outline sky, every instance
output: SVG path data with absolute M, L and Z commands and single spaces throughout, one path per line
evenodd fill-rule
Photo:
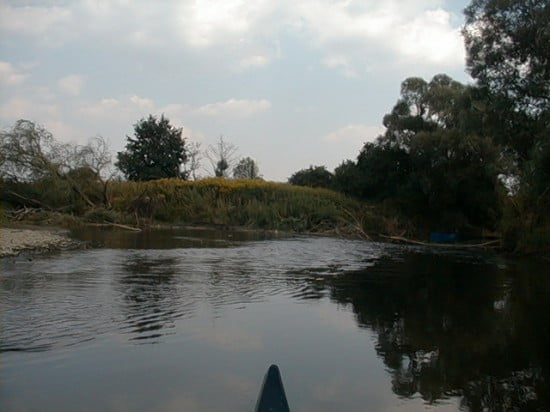
M 150 114 L 166 116 L 175 127 L 182 128 L 187 141 L 200 143 L 203 150 L 221 137 L 238 148 L 238 156 L 256 159 L 264 179 L 285 182 L 294 172 L 312 165 L 324 165 L 331 171 L 345 159 L 355 159 L 364 143 L 373 140 L 384 131 L 382 120 L 398 100 L 401 81 L 417 75 L 428 80 L 438 73 L 446 73 L 462 83 L 471 81 L 465 70 L 465 52 L 460 30 L 464 21 L 462 11 L 468 4 L 466 0 L 130 0 L 0 0 L 0 127 L 8 129 L 19 119 L 31 120 L 45 127 L 60 141 L 82 144 L 98 134 L 106 140 L 113 153 L 124 150 L 127 135 L 133 135 L 133 124 Z M 205 158 L 200 176 L 212 175 L 210 164 Z

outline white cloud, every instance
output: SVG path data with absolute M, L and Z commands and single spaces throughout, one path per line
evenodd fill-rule
M 198 142 L 205 140 L 205 135 L 200 131 L 189 127 L 187 120 L 192 109 L 188 105 L 177 103 L 172 103 L 162 106 L 158 105 L 153 99 L 137 95 L 125 95 L 127 96 L 108 97 L 74 108 L 74 122 L 84 126 L 90 135 L 98 134 L 109 137 L 115 152 L 121 149 L 124 144 L 124 136 L 132 134 L 133 126 L 139 120 L 147 117 L 151 114 L 155 116 L 165 115 L 173 126 L 183 129 L 182 136 Z
M 0 3 L 0 31 L 27 36 L 33 36 L 42 42 L 53 42 L 55 37 L 57 42 L 65 33 L 73 18 L 71 10 L 67 8 L 55 6 L 42 6 L 20 5 L 13 7 L 4 2 Z
M 246 100 L 230 99 L 226 101 L 208 104 L 200 107 L 194 110 L 193 114 L 205 116 L 223 116 L 241 118 L 248 117 L 267 110 L 271 108 L 271 103 L 267 100 L 263 99 L 259 100 Z
M 56 103 L 20 96 L 14 96 L 1 105 L 0 106 L 0 119 L 9 122 L 14 122 L 19 119 L 23 119 L 34 120 L 43 123 L 48 119 L 57 118 L 59 115 L 59 109 Z
M 372 142 L 380 135 L 384 133 L 385 129 L 383 126 L 376 126 L 361 124 L 349 124 L 327 134 L 322 139 L 327 142 L 341 144 L 345 142 L 346 144 L 353 143 L 354 147 L 360 147 L 359 145 L 368 141 Z
M 402 55 L 420 60 L 425 59 L 434 63 L 448 63 L 463 64 L 465 56 L 463 41 L 459 28 L 452 28 L 450 25 L 450 14 L 442 9 L 426 11 L 410 22 L 399 27 L 396 36 L 396 47 Z
M 0 61 L 0 84 L 8 86 L 14 86 L 22 84 L 28 76 L 28 75 L 20 72 L 9 62 Z
M 189 50 L 199 53 L 215 53 L 223 63 L 218 67 L 231 67 L 240 70 L 262 67 L 270 63 L 279 53 L 279 39 L 289 34 L 320 51 L 324 64 L 348 76 L 362 75 L 364 69 L 383 68 L 390 62 L 395 64 L 414 63 L 452 67 L 464 64 L 464 49 L 459 27 L 453 26 L 453 16 L 442 8 L 443 0 L 422 0 L 405 2 L 398 0 L 319 0 L 283 1 L 261 0 L 198 0 L 155 2 L 135 0 L 131 2 L 121 0 L 105 2 L 82 0 L 65 3 L 65 7 L 55 6 L 12 6 L 0 2 L 0 31 L 36 37 L 42 43 L 46 38 L 54 45 L 80 38 L 109 48 L 128 47 L 160 53 Z
M 58 85 L 61 91 L 66 94 L 73 96 L 78 96 L 83 88 L 85 80 L 84 76 L 75 74 L 71 74 L 62 78 L 58 81 Z
M 239 69 L 244 70 L 256 67 L 261 67 L 266 65 L 270 62 L 270 58 L 268 56 L 262 55 L 252 55 L 244 58 L 239 61 L 238 66 Z
M 351 0 L 334 2 L 305 0 L 297 3 L 291 11 L 294 15 L 295 27 L 306 34 L 313 44 L 329 56 L 326 62 L 332 68 L 351 67 L 350 60 L 363 65 L 379 65 L 379 60 L 388 61 L 398 59 L 422 63 L 451 65 L 463 64 L 464 58 L 463 42 L 459 29 L 451 25 L 451 14 L 437 6 L 437 2 L 427 0 L 407 3 L 389 0 L 374 0 L 365 7 L 365 2 Z
M 328 144 L 338 146 L 347 157 L 358 150 L 367 142 L 372 142 L 386 130 L 384 126 L 375 126 L 363 124 L 349 124 L 324 135 L 322 140 Z
M 65 122 L 61 120 L 47 120 L 41 123 L 55 138 L 63 141 L 67 141 L 84 143 L 85 139 L 83 132 Z
M 113 115 L 114 116 L 120 113 L 115 113 L 115 109 L 119 109 L 119 100 L 114 98 L 104 98 L 96 102 L 89 104 L 79 109 L 80 114 L 88 116 L 97 117 L 105 117 Z
M 357 78 L 358 74 L 357 73 L 352 66 L 347 57 L 340 55 L 332 55 L 324 58 L 323 62 L 326 66 L 330 68 L 339 70 L 344 76 L 351 78 Z
M 180 21 L 179 27 L 180 33 L 185 42 L 194 47 L 200 48 L 228 42 L 239 41 L 255 32 L 259 33 L 267 27 L 259 23 L 271 15 L 277 9 L 276 3 L 269 0 L 258 0 L 254 1 L 242 0 L 198 0 L 191 2 L 184 2 L 179 8 L 177 13 Z
M 143 108 L 149 109 L 153 107 L 153 102 L 151 99 L 145 98 L 140 97 L 136 95 L 132 95 L 129 99 L 131 103 L 138 107 Z
M 333 169 L 345 159 L 355 159 L 362 147 L 367 142 L 372 142 L 385 131 L 385 127 L 356 123 L 352 123 L 341 127 L 331 132 L 327 133 L 320 138 L 323 144 L 319 146 L 318 154 L 320 155 L 320 159 L 317 163 L 325 164 L 330 170 Z

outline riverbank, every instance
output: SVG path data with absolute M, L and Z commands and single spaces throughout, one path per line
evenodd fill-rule
M 65 236 L 60 230 L 51 228 L 6 228 L 0 228 L 0 257 L 16 256 L 23 252 L 31 251 L 33 252 L 40 251 L 63 250 L 77 248 L 81 246 L 81 242 L 73 240 Z

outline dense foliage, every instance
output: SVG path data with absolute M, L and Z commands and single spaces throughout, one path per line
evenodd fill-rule
M 387 132 L 374 143 L 366 143 L 358 157 L 357 166 L 362 177 L 361 195 L 365 198 L 378 200 L 395 199 L 403 213 L 421 218 L 432 226 L 447 230 L 452 229 L 463 229 L 467 225 L 494 228 L 498 217 L 499 161 L 498 153 L 489 136 L 483 135 L 481 114 L 476 108 L 478 102 L 474 91 L 444 75 L 437 75 L 428 83 L 418 78 L 411 78 L 404 81 L 401 90 L 401 96 L 390 114 L 383 117 Z
M 233 170 L 233 177 L 239 179 L 255 179 L 260 178 L 259 168 L 256 162 L 250 157 L 247 157 L 240 160 Z
M 550 4 L 547 0 L 473 0 L 465 10 L 466 22 L 463 31 L 467 53 L 467 69 L 476 82 L 472 85 L 464 85 L 443 74 L 436 75 L 430 82 L 415 77 L 406 79 L 402 84 L 400 97 L 391 112 L 382 119 L 387 131 L 375 141 L 365 143 L 355 161 L 344 161 L 332 174 L 322 167 L 306 169 L 296 173 L 288 182 L 301 185 L 322 185 L 359 198 L 384 203 L 421 229 L 470 232 L 483 228 L 501 231 L 508 246 L 528 250 L 547 250 L 550 242 L 550 151 Z
M 182 170 L 182 166 L 187 158 L 185 141 L 182 137 L 182 129 L 178 129 L 171 125 L 168 119 L 163 116 L 159 119 L 151 115 L 146 119 L 141 119 L 134 127 L 134 138 L 127 136 L 126 150 L 118 153 L 116 166 L 120 169 L 129 180 L 151 180 L 163 178 L 177 177 L 186 178 L 186 174 Z
M 550 241 L 550 218 L 548 212 L 550 204 L 550 3 L 545 0 L 474 0 L 466 10 L 466 24 L 464 30 L 468 58 L 467 65 L 469 72 L 476 81 L 477 91 L 486 98 L 483 108 L 485 128 L 495 143 L 500 145 L 502 157 L 507 160 L 506 176 L 513 182 L 513 193 L 504 200 L 504 218 L 501 227 L 507 240 L 529 249 L 536 250 L 547 248 Z
M 537 116 L 540 112 L 547 111 L 550 103 L 550 31 L 548 27 L 550 20 L 550 3 L 546 0 L 474 0 L 465 10 L 466 24 L 464 29 L 465 41 L 468 54 L 467 59 L 468 70 L 480 87 L 486 88 L 492 93 L 509 101 L 511 106 L 524 112 L 531 116 Z
M 325 166 L 311 166 L 307 169 L 303 169 L 293 174 L 288 180 L 291 185 L 326 188 L 331 188 L 333 174 L 327 170 Z

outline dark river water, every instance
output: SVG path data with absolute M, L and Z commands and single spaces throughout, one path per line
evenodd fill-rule
M 87 229 L 73 235 L 104 246 L 100 248 L 0 260 L 0 411 L 253 411 L 265 371 L 272 362 L 279 366 L 292 411 L 550 410 L 550 264 L 536 259 L 516 260 L 495 255 L 440 251 L 330 238 L 293 237 L 285 238 L 246 233 L 196 231 L 161 231 L 138 233 Z

